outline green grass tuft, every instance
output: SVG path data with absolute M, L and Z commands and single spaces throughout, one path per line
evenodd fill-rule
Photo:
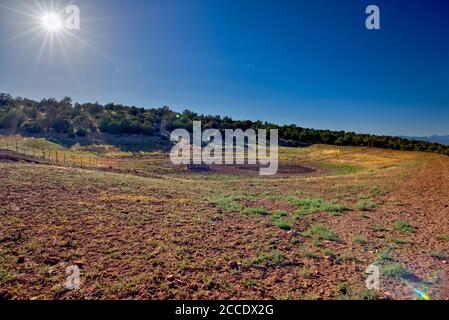
M 242 207 L 238 202 L 242 198 L 240 196 L 226 195 L 220 195 L 209 200 L 210 203 L 214 204 L 228 212 L 237 212 L 243 209 L 243 205 Z
M 270 214 L 269 213 L 267 209 L 263 207 L 257 207 L 253 208 L 247 208 L 242 211 L 246 214 L 266 215 Z
M 254 266 L 259 267 L 273 267 L 282 264 L 284 260 L 284 255 L 279 251 L 277 250 L 273 250 L 267 253 L 262 253 L 257 256 L 252 262 L 251 264 Z
M 355 208 L 360 211 L 369 211 L 378 207 L 377 203 L 372 200 L 368 199 L 359 199 L 355 205 Z
M 353 242 L 358 244 L 363 245 L 367 244 L 368 241 L 367 240 L 365 237 L 358 235 L 354 236 L 353 235 L 352 240 Z
M 402 279 L 409 277 L 411 275 L 410 273 L 405 266 L 401 263 L 395 263 L 387 265 L 381 268 L 381 273 L 385 275 L 386 276 L 395 278 Z
M 309 267 L 305 267 L 299 271 L 299 275 L 306 278 L 311 278 L 315 276 L 316 275 L 316 271 L 313 268 Z
M 287 231 L 291 229 L 293 224 L 293 221 L 283 218 L 285 217 L 289 214 L 286 211 L 278 210 L 272 212 L 271 219 L 274 225 L 278 227 L 283 230 L 285 230 Z
M 386 252 L 382 251 L 378 254 L 377 259 L 378 260 L 383 262 L 386 261 L 394 261 L 394 258 Z
M 279 220 L 275 220 L 274 223 L 276 226 L 283 230 L 287 230 L 285 231 L 291 230 L 292 226 L 292 222 L 284 219 L 277 219 Z
M 278 219 L 284 217 L 285 217 L 289 214 L 285 211 L 281 210 L 276 210 L 272 212 L 272 218 L 274 219 Z
M 399 220 L 394 223 L 394 229 L 400 232 L 405 233 L 411 233 L 415 232 L 415 228 L 411 226 L 411 225 L 404 221 L 400 220 Z
M 317 198 L 313 198 L 299 199 L 291 197 L 288 200 L 290 204 L 301 207 L 295 212 L 295 217 L 311 214 L 319 212 L 341 213 L 350 209 L 346 204 L 340 204 L 335 200 L 327 201 L 323 199 Z
M 313 226 L 306 231 L 301 233 L 302 236 L 306 237 L 310 237 L 319 240 L 338 241 L 338 237 L 333 232 L 322 225 L 318 224 L 314 224 Z

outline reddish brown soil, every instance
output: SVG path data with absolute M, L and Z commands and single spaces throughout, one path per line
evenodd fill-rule
M 285 174 L 278 179 L 247 178 L 227 181 L 214 180 L 214 176 L 194 175 L 182 178 L 167 175 L 161 179 L 31 164 L 0 164 L 0 297 L 11 299 L 210 299 L 359 299 L 364 297 L 366 267 L 375 262 L 380 252 L 386 251 L 398 263 L 404 264 L 411 275 L 404 279 L 382 276 L 382 288 L 377 294 L 377 298 L 414 299 L 413 287 L 424 290 L 434 299 L 449 299 L 449 268 L 446 258 L 434 258 L 428 253 L 436 251 L 449 255 L 449 242 L 441 239 L 439 235 L 449 235 L 449 161 L 444 157 L 431 155 L 413 168 L 392 168 L 355 175 L 332 177 L 287 178 Z M 274 225 L 269 216 L 245 214 L 240 211 L 229 211 L 209 201 L 208 197 L 237 192 L 243 195 L 239 204 L 247 208 L 264 206 L 268 211 L 286 210 L 290 217 L 297 208 L 286 200 L 286 196 L 331 198 L 345 199 L 351 206 L 351 210 L 339 215 L 323 212 L 307 215 L 296 221 L 290 232 L 284 231 Z M 338 241 L 318 241 L 304 236 L 303 232 L 316 222 L 326 226 L 338 236 Z M 66 267 L 73 264 L 80 265 L 82 274 L 80 291 L 70 291 L 63 287 Z M 360 194 L 367 194 L 375 186 L 383 192 L 371 197 L 380 205 L 376 208 L 365 212 L 352 209 Z M 393 227 L 397 220 L 408 221 L 416 230 L 412 233 L 402 233 Z M 367 243 L 361 244 L 353 240 L 355 235 L 364 237 Z M 391 239 L 402 239 L 408 242 L 399 244 Z M 375 225 L 383 225 L 383 230 L 374 230 Z

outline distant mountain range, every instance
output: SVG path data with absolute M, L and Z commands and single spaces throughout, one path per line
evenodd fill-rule
M 433 143 L 437 143 L 447 145 L 449 145 L 449 135 L 431 135 L 433 136 L 421 137 L 414 137 L 402 136 L 399 138 L 403 138 L 405 139 L 423 141 Z

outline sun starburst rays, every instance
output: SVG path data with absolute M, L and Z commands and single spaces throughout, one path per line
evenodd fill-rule
M 67 5 L 71 5 L 74 1 L 64 1 L 64 7 L 58 0 L 50 1 L 42 1 L 35 0 L 31 1 L 18 1 L 14 8 L 0 4 L 0 8 L 15 14 L 17 17 L 16 21 L 11 20 L 10 24 L 19 25 L 21 30 L 16 34 L 0 42 L 0 45 L 6 45 L 12 42 L 21 41 L 25 44 L 38 42 L 36 49 L 34 68 L 35 70 L 45 56 L 48 61 L 52 62 L 56 56 L 56 50 L 59 56 L 63 58 L 70 72 L 73 73 L 73 69 L 71 59 L 73 55 L 72 51 L 76 48 L 80 46 L 86 47 L 105 58 L 109 59 L 106 54 L 89 43 L 85 37 L 87 32 L 80 30 L 76 30 L 66 27 L 65 21 L 66 15 L 65 11 Z M 80 35 L 74 34 L 79 32 Z

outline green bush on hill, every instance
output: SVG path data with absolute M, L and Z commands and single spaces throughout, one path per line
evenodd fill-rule
M 39 102 L 19 97 L 14 98 L 10 95 L 2 93 L 0 97 L 0 129 L 14 129 L 25 130 L 31 133 L 38 133 L 42 132 L 67 134 L 71 136 L 86 136 L 92 133 L 103 132 L 114 134 L 136 134 L 166 137 L 169 132 L 176 128 L 191 130 L 193 121 L 198 120 L 202 122 L 203 129 L 214 128 L 222 130 L 238 128 L 245 130 L 250 128 L 257 129 L 278 129 L 280 138 L 287 142 L 292 146 L 321 143 L 325 144 L 351 146 L 369 146 L 399 150 L 426 151 L 449 155 L 449 146 L 389 136 L 380 136 L 365 134 L 357 134 L 353 132 L 307 129 L 292 125 L 286 125 L 280 126 L 263 121 L 235 120 L 225 117 L 198 114 L 188 110 L 178 113 L 171 110 L 167 107 L 146 109 L 111 103 L 104 105 L 97 103 L 72 103 L 71 99 L 67 97 L 59 101 L 55 99 L 44 99 Z

